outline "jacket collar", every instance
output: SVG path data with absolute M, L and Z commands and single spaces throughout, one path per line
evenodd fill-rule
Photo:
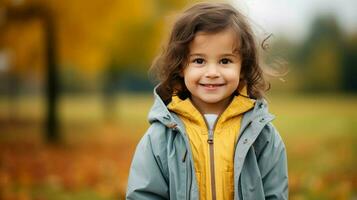
M 228 107 L 224 111 L 219 117 L 217 124 L 217 129 L 220 129 L 223 124 L 227 121 L 232 118 L 241 115 L 249 110 L 254 106 L 255 100 L 247 97 L 246 87 L 244 88 L 238 93 L 243 95 L 234 96 Z M 199 111 L 194 105 L 189 98 L 182 100 L 177 96 L 173 96 L 171 101 L 167 106 L 169 110 L 174 112 L 181 116 L 202 127 L 206 127 L 205 121 L 203 115 Z
M 183 124 L 177 121 L 177 117 L 169 111 L 167 107 L 159 95 L 156 90 L 159 85 L 154 88 L 153 94 L 154 96 L 154 102 L 149 112 L 148 119 L 149 123 L 159 122 L 168 127 L 173 128 L 177 126 L 177 124 Z M 251 123 L 255 121 L 260 123 L 265 122 L 269 122 L 275 117 L 269 113 L 267 104 L 266 100 L 262 99 L 256 99 L 255 102 L 254 108 L 246 112 L 243 117 L 241 127 L 241 132 Z M 241 97 L 244 98 L 246 97 Z

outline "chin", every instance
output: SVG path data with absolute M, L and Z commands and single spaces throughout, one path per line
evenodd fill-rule
M 222 100 L 220 99 L 205 99 L 204 102 L 210 104 L 215 104 L 220 102 Z

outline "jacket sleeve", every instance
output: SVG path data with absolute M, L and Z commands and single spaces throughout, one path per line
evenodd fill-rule
M 153 151 L 152 140 L 151 142 L 150 134 L 146 133 L 140 141 L 136 149 L 131 165 L 129 174 L 127 190 L 126 197 L 127 200 L 138 200 L 147 199 L 158 200 L 169 199 L 168 185 L 166 180 L 164 176 L 160 160 L 158 157 L 156 157 Z M 150 132 L 150 129 L 147 131 Z
M 262 131 L 266 131 L 266 141 L 264 146 L 258 157 L 258 163 L 260 168 L 265 196 L 265 199 L 270 200 L 283 200 L 288 199 L 288 179 L 287 158 L 285 146 L 280 135 L 271 123 Z

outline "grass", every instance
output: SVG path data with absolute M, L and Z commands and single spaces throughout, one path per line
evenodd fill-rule
M 103 106 L 102 99 L 96 96 L 61 97 L 59 109 L 61 121 L 61 129 L 64 143 L 57 146 L 49 146 L 43 143 L 42 134 L 44 105 L 41 97 L 21 98 L 11 103 L 4 98 L 0 98 L 0 152 L 0 199 L 117 199 L 125 193 L 127 176 L 133 152 L 138 141 L 148 126 L 146 118 L 153 100 L 151 94 L 123 94 L 108 106 Z M 290 199 L 352 199 L 357 197 L 357 172 L 355 168 L 357 161 L 357 95 L 272 95 L 268 97 L 271 112 L 277 116 L 273 123 L 277 127 L 283 138 L 287 148 L 289 169 Z

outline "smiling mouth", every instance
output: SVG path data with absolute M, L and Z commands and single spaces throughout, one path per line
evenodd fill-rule
M 220 87 L 226 85 L 224 84 L 199 84 L 202 86 L 208 88 L 215 88 Z

